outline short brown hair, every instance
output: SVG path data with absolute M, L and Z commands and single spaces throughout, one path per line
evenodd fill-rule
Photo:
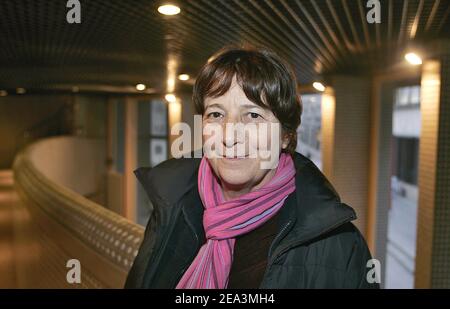
M 297 129 L 301 121 L 302 106 L 297 90 L 296 78 L 291 68 L 279 57 L 273 52 L 265 48 L 243 47 L 226 47 L 212 56 L 202 68 L 196 80 L 193 90 L 193 99 L 197 112 L 203 114 L 205 110 L 204 101 L 206 97 L 218 97 L 225 94 L 229 90 L 234 76 L 249 100 L 260 106 L 271 110 L 282 125 L 283 133 L 288 136 L 289 141 L 286 151 L 291 154 L 295 152 L 297 141 Z

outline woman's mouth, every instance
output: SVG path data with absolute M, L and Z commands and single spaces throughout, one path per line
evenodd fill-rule
M 247 159 L 248 157 L 248 155 L 244 155 L 246 156 L 225 156 L 224 159 L 231 160 L 240 160 Z

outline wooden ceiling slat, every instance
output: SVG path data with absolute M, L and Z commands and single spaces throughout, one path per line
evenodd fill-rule
M 336 33 L 334 31 L 330 25 L 327 19 L 325 18 L 322 10 L 318 5 L 316 0 L 311 0 L 311 4 L 312 4 L 320 20 L 325 27 L 329 36 L 332 38 L 334 44 L 342 55 L 342 51 L 345 49 L 337 37 Z
M 406 31 L 406 22 L 408 9 L 408 5 L 409 1 L 408 0 L 404 0 L 402 9 L 401 22 L 399 30 L 399 32 L 397 44 L 400 45 L 402 44 L 403 40 L 404 34 Z
M 358 51 L 361 52 L 362 50 L 362 45 L 360 41 L 359 36 L 356 30 L 356 27 L 354 22 L 348 5 L 347 0 L 341 0 L 343 5 L 347 20 L 348 20 L 353 38 L 357 47 Z
M 423 9 L 424 4 L 424 0 L 420 0 L 419 3 L 416 14 L 415 15 L 413 24 L 411 28 L 410 37 L 410 39 L 414 39 L 416 36 L 418 29 L 419 25 L 419 21 L 421 17 Z
M 336 50 L 334 46 L 332 46 L 311 15 L 308 11 L 306 7 L 299 1 L 295 2 L 298 7 L 299 7 L 301 11 L 313 28 L 314 30 L 318 35 L 324 45 L 320 45 L 320 47 L 318 47 L 327 58 L 329 61 L 331 57 L 332 59 L 332 64 L 336 64 L 337 60 L 336 56 Z M 308 32 L 309 32 L 309 27 L 307 28 Z
M 262 22 L 262 19 L 257 16 L 256 13 L 248 8 L 244 5 L 243 5 L 241 1 L 237 1 L 233 2 L 235 3 L 242 9 L 251 17 L 254 22 L 258 23 L 261 28 L 267 30 L 273 36 L 272 39 L 277 41 L 279 45 L 279 49 L 277 50 L 287 49 L 291 51 L 294 55 L 296 54 L 296 50 L 294 48 L 291 44 L 291 39 L 290 41 L 288 37 L 286 37 L 290 42 L 283 41 L 281 40 L 285 37 L 281 36 L 281 34 L 274 31 L 272 27 L 268 26 L 268 23 L 266 23 Z
M 358 5 L 358 8 L 364 35 L 366 46 L 366 47 L 369 51 L 371 47 L 371 41 L 368 29 L 368 23 L 366 19 L 366 15 L 363 8 L 361 0 L 356 0 Z
M 441 0 L 435 0 L 433 4 L 433 6 L 429 16 L 427 20 L 425 28 L 425 32 L 429 31 L 430 27 L 433 22 L 439 7 L 440 1 Z
M 446 9 L 442 19 L 437 28 L 436 32 L 438 32 L 439 33 L 443 27 L 443 26 L 447 21 L 448 17 L 449 19 L 450 11 L 450 5 L 448 5 L 447 9 Z M 446 30 L 449 31 L 449 29 Z M 447 36 L 448 38 L 448 33 Z
M 301 28 L 308 38 L 303 35 L 299 35 L 300 39 L 303 44 L 308 50 L 308 56 L 310 60 L 314 63 L 315 61 L 319 61 L 322 65 L 327 64 L 325 59 L 323 53 L 319 52 L 320 46 L 317 41 L 308 30 L 306 24 L 304 24 L 302 20 L 295 14 L 290 6 L 283 0 L 279 1 L 283 6 L 287 12 Z
M 338 28 L 339 32 L 343 39 L 348 50 L 348 52 L 352 53 L 355 52 L 355 48 L 353 44 L 351 43 L 347 34 L 343 28 L 342 24 L 338 15 L 331 1 L 332 0 L 326 0 L 327 6 L 330 11 L 335 22 Z

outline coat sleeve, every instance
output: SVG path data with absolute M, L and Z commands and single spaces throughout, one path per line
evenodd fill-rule
M 368 289 L 380 289 L 379 280 L 375 280 L 375 272 L 378 271 L 378 275 L 381 270 L 375 268 L 381 266 L 375 262 L 375 264 L 372 263 L 372 257 L 365 240 L 357 228 L 355 226 L 355 238 L 352 250 L 352 253 L 348 262 L 345 279 L 345 285 L 347 288 Z
M 124 288 L 128 289 L 133 288 L 145 288 L 145 284 L 144 279 L 146 273 L 147 267 L 149 263 L 154 250 L 156 238 L 158 227 L 160 224 L 159 216 L 159 212 L 155 209 L 154 209 L 147 224 L 146 229 L 144 234 L 144 238 L 141 244 L 137 255 L 128 274 L 125 284 Z

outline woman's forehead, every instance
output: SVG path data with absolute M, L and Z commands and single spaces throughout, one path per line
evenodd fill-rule
M 212 101 L 208 103 L 205 102 L 205 109 L 212 108 L 231 109 L 235 109 L 239 108 L 240 109 L 244 109 L 261 108 L 261 107 L 254 103 L 250 101 L 244 101 L 246 102 L 239 100 L 234 101 L 226 100 L 223 100 L 219 101 Z
M 214 106 L 218 106 L 218 107 L 222 106 L 224 107 L 232 105 L 232 106 L 249 107 L 257 107 L 258 105 L 248 99 L 246 95 L 242 89 L 240 85 L 234 81 L 231 85 L 229 90 L 220 96 L 214 97 L 206 97 L 204 101 L 205 105 L 205 108 Z

